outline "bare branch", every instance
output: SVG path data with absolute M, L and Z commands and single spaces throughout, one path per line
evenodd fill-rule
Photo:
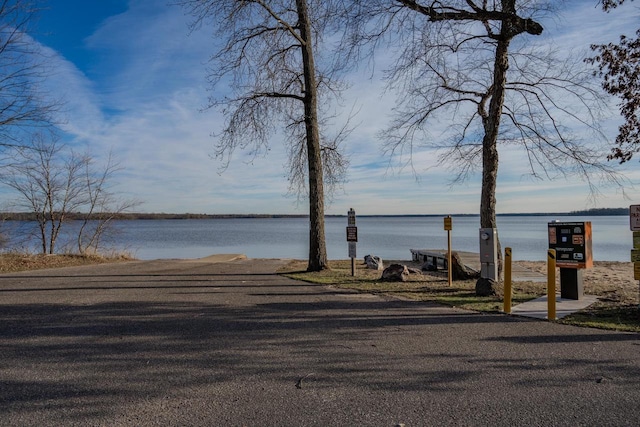
M 30 129 L 47 127 L 54 123 L 54 116 L 61 104 L 59 101 L 51 100 L 41 86 L 50 72 L 47 66 L 48 59 L 38 47 L 37 43 L 28 35 L 38 10 L 34 1 L 26 0 L 1 0 L 0 5 L 0 146 L 13 147 L 30 142 L 25 137 Z

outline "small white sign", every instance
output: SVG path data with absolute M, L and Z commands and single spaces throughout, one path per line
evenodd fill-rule
M 640 231 L 640 205 L 631 205 L 629 209 L 630 219 L 630 230 L 633 231 Z
M 349 258 L 357 258 L 356 249 L 356 242 L 348 242 L 348 246 Z

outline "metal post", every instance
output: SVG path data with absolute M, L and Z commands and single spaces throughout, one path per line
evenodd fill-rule
M 549 249 L 547 259 L 547 274 L 548 278 L 547 283 L 548 317 L 547 315 L 548 320 L 556 320 L 556 253 L 555 249 Z
M 505 251 L 505 265 L 504 294 L 503 311 L 508 314 L 512 313 L 511 312 L 512 300 L 512 248 L 506 246 Z

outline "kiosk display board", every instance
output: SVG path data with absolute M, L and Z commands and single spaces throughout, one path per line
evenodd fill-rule
M 562 268 L 574 268 L 576 269 L 589 268 L 593 266 L 592 248 L 592 233 L 591 222 L 550 222 L 548 225 L 549 249 L 556 249 L 556 266 Z

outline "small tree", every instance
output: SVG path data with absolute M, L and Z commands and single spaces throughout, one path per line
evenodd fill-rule
M 596 74 L 603 78 L 602 85 L 605 91 L 621 99 L 620 112 L 624 120 L 623 124 L 619 126 L 619 132 L 616 138 L 616 145 L 607 158 L 619 160 L 621 164 L 631 159 L 634 153 L 640 151 L 640 120 L 639 116 L 640 106 L 640 29 L 637 29 L 635 38 L 630 38 L 621 34 L 619 43 L 597 44 L 592 45 L 591 49 L 597 52 L 596 56 L 585 60 L 589 63 L 598 65 L 599 70 Z M 624 0 L 604 0 L 601 5 L 606 13 L 624 3 Z
M 341 31 L 335 25 L 339 1 L 304 0 L 250 1 L 218 0 L 179 0 L 179 4 L 195 17 L 195 25 L 212 22 L 216 39 L 221 45 L 210 61 L 209 78 L 213 89 L 223 87 L 232 93 L 215 91 L 211 97 L 209 107 L 221 107 L 227 122 L 219 137 L 216 154 L 228 160 L 236 149 L 245 149 L 256 155 L 268 151 L 270 137 L 278 130 L 284 130 L 289 149 L 290 183 L 294 191 L 304 190 L 308 193 L 310 222 L 308 271 L 317 271 L 328 267 L 325 237 L 324 213 L 325 199 L 325 176 L 330 184 L 339 182 L 346 168 L 346 162 L 339 150 L 339 139 L 329 140 L 321 132 L 323 106 L 342 88 L 334 79 L 340 67 L 323 54 L 321 47 L 325 34 Z
M 30 147 L 17 148 L 1 170 L 0 181 L 17 192 L 20 196 L 17 206 L 32 212 L 37 220 L 41 250 L 42 254 L 55 254 L 59 236 L 70 215 L 85 210 L 77 239 L 79 253 L 97 252 L 102 237 L 107 230 L 114 213 L 122 212 L 136 203 L 128 202 L 116 202 L 107 187 L 108 181 L 117 169 L 110 159 L 104 171 L 98 173 L 94 168 L 92 156 L 86 155 L 79 155 L 62 144 L 56 134 L 43 132 L 33 135 Z
M 79 254 L 96 253 L 102 248 L 103 239 L 113 233 L 112 223 L 114 219 L 138 205 L 138 201 L 118 199 L 109 189 L 113 176 L 121 169 L 110 154 L 103 170 L 96 169 L 92 158 L 87 156 L 83 166 L 81 176 L 85 202 L 84 211 L 81 215 L 81 224 L 77 237 L 77 246 Z

